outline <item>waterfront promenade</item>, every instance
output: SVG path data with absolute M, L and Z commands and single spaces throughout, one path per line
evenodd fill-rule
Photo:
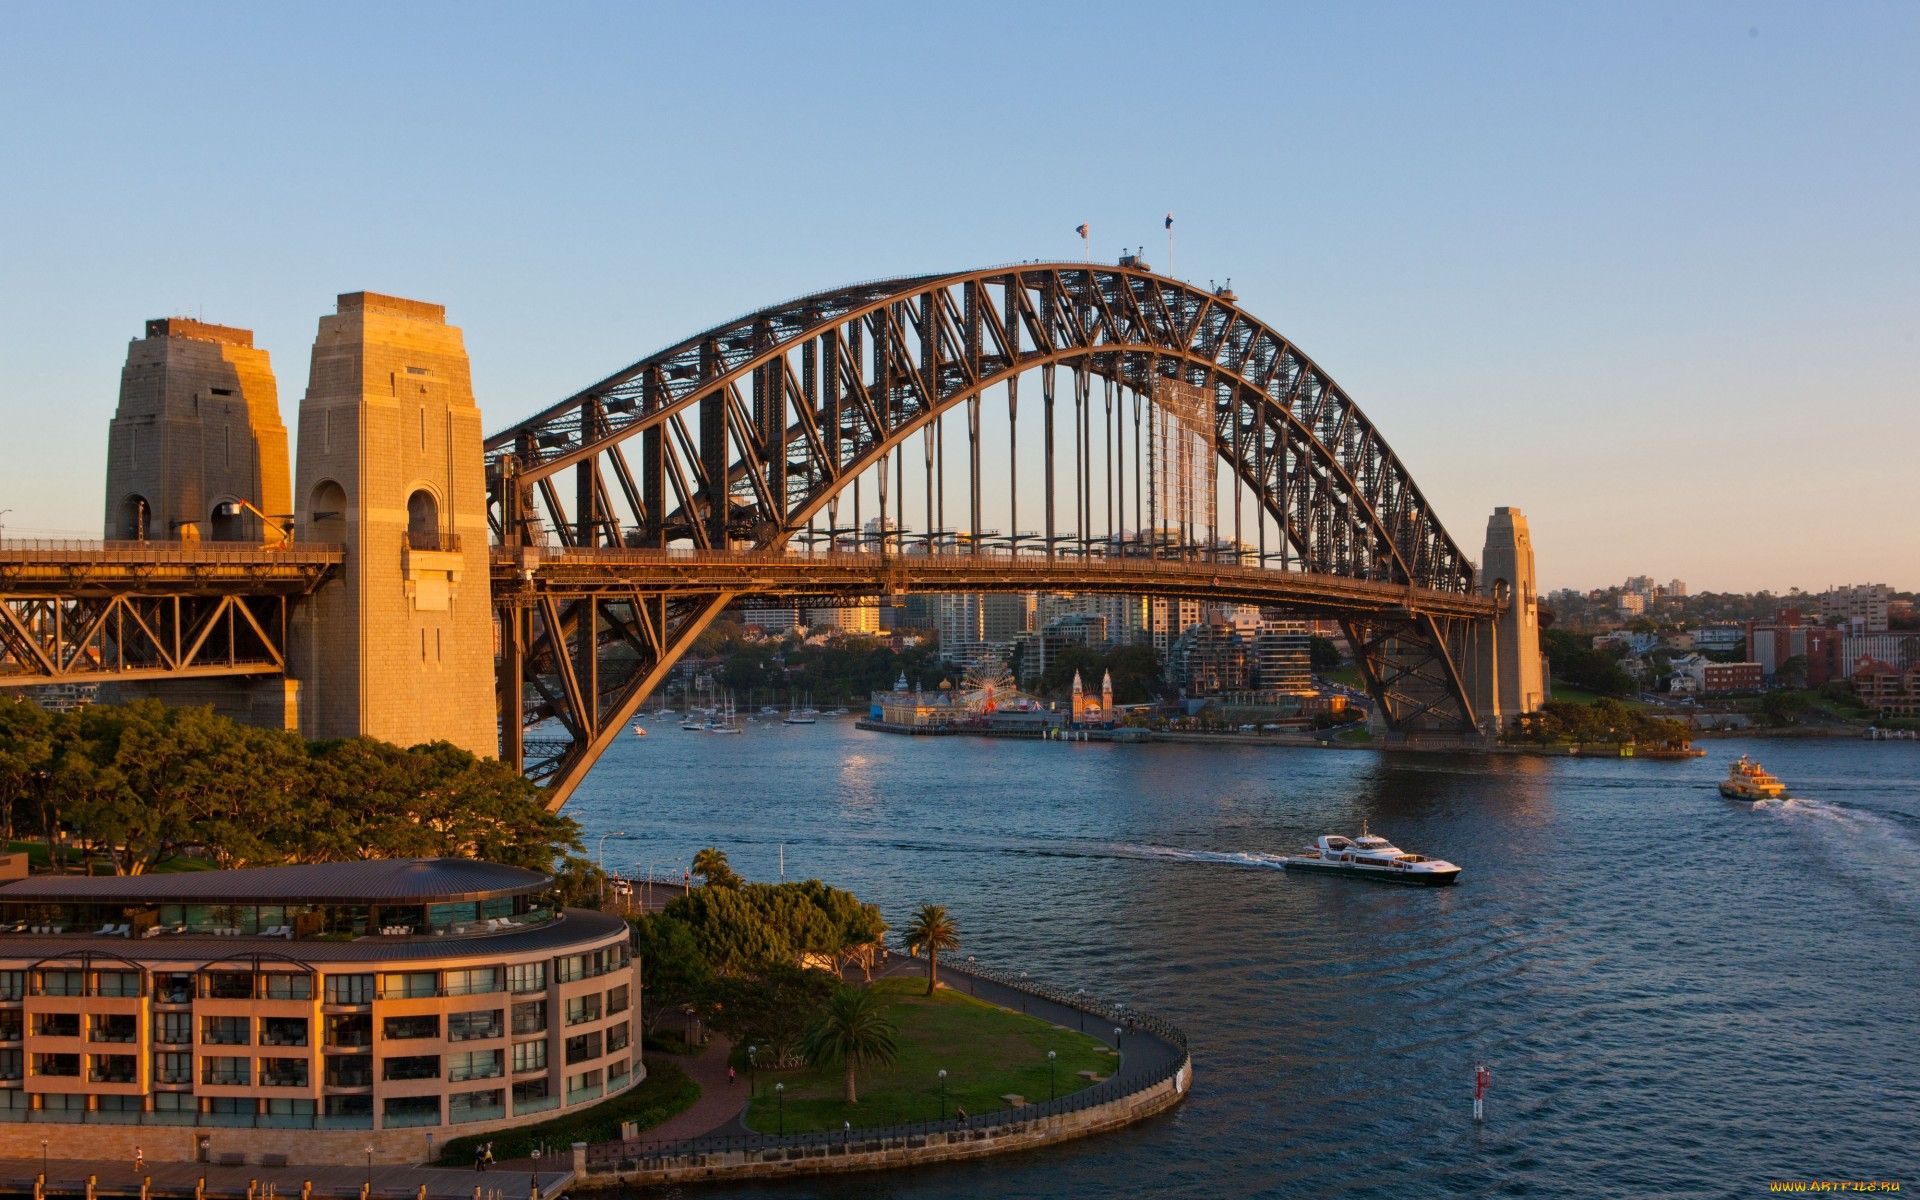
M 254 1200 L 271 1195 L 293 1200 L 309 1182 L 314 1200 L 339 1200 L 361 1196 L 365 1186 L 380 1200 L 515 1200 L 550 1200 L 564 1192 L 573 1179 L 572 1171 L 497 1168 L 486 1172 L 452 1168 L 348 1165 L 268 1167 L 183 1163 L 148 1163 L 137 1173 L 131 1160 L 46 1159 L 47 1196 L 88 1196 L 91 1180 L 93 1196 L 248 1198 Z M 10 1159 L 0 1163 L 0 1195 L 33 1196 L 35 1179 L 41 1172 L 42 1160 Z M 58 1141 L 58 1128 L 51 1128 L 49 1142 Z

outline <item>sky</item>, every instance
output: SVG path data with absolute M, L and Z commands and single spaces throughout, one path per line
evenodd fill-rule
M 1491 509 L 1513 504 L 1530 517 L 1543 588 L 1604 586 L 1641 573 L 1719 591 L 1876 581 L 1919 589 L 1920 385 L 1920 5 L 1049 4 L 355 5 L 10 6 L 0 57 L 0 509 L 8 536 L 99 535 L 106 435 L 126 346 L 148 318 L 177 314 L 248 327 L 274 358 L 284 419 L 292 426 L 317 320 L 338 293 L 366 288 L 441 302 L 465 333 L 488 430 L 502 427 L 689 333 L 784 298 L 859 279 L 1079 255 L 1083 220 L 1100 259 L 1137 244 L 1164 270 L 1163 214 L 1176 214 L 1178 275 L 1231 282 L 1244 307 L 1283 332 L 1335 377 L 1383 432 L 1458 541 L 1476 554 Z

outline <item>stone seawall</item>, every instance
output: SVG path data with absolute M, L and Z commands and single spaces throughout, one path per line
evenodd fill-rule
M 1184 1099 L 1192 1083 L 1191 1058 L 1186 1057 L 1171 1076 L 1134 1092 L 1083 1108 L 1023 1121 L 1013 1112 L 992 1114 L 997 1120 L 982 1119 L 978 1126 L 890 1136 L 823 1137 L 808 1144 L 674 1153 L 653 1152 L 589 1169 L 582 1146 L 574 1186 L 581 1189 L 722 1182 L 892 1169 L 1011 1153 L 1117 1130 L 1172 1109 Z

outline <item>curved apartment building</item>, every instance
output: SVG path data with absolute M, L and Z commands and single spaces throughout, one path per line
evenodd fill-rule
M 468 859 L 385 860 L 127 877 L 36 876 L 0 887 L 0 1157 L 39 1156 L 43 1140 L 66 1158 L 129 1156 L 137 1145 L 151 1161 L 336 1163 L 421 1161 L 449 1138 L 530 1123 L 620 1092 L 644 1076 L 635 1031 L 640 988 L 625 921 L 596 911 L 554 907 L 550 876 Z

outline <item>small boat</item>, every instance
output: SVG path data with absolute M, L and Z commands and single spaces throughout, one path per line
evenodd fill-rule
M 817 710 L 811 707 L 809 697 L 809 706 L 802 708 L 797 698 L 790 698 L 789 710 L 782 723 L 786 725 L 812 725 L 817 723 Z
M 1286 868 L 1341 873 L 1379 881 L 1417 885 L 1435 886 L 1455 883 L 1462 869 L 1449 862 L 1403 851 L 1392 845 L 1387 839 L 1367 833 L 1364 823 L 1362 834 L 1354 839 L 1338 835 L 1322 835 L 1314 846 L 1294 855 L 1285 856 L 1282 861 Z
M 636 722 L 631 728 L 635 736 L 643 738 L 647 736 L 647 731 L 640 723 Z
M 1719 783 L 1719 792 L 1728 799 L 1747 802 L 1784 798 L 1786 794 L 1785 786 L 1774 776 L 1744 754 L 1729 766 L 1728 776 Z

